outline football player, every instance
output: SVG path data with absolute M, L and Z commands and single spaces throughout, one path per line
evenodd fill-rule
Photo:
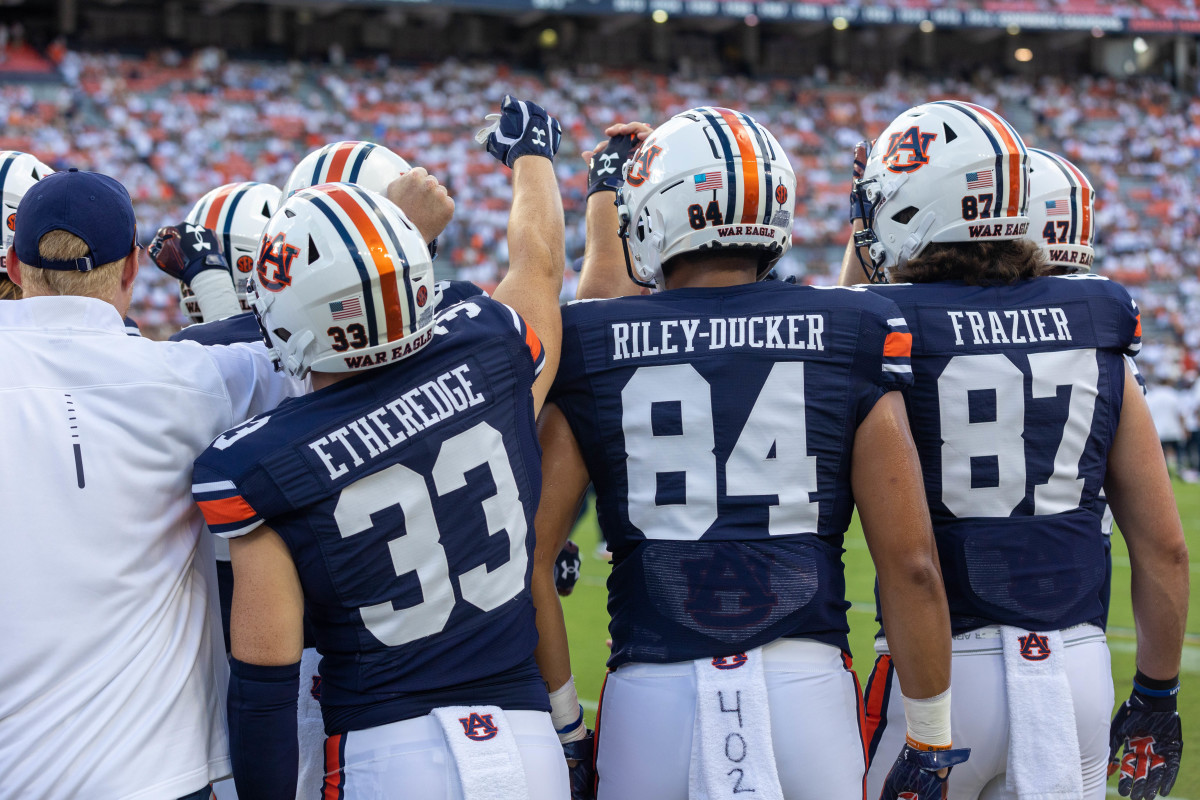
M 552 578 L 551 560 L 565 537 L 589 478 L 595 484 L 599 522 L 614 554 L 609 586 L 612 653 L 597 720 L 595 755 L 598 798 L 677 800 L 754 791 L 759 798 L 861 797 L 865 767 L 859 688 L 848 653 L 842 545 L 855 499 L 881 576 L 880 590 L 889 620 L 904 632 L 901 659 L 910 711 L 910 745 L 894 776 L 892 792 L 940 792 L 944 770 L 967 754 L 949 750 L 949 625 L 917 463 L 899 390 L 909 383 L 910 335 L 898 309 L 865 291 L 803 287 L 762 279 L 791 244 L 795 175 L 778 141 L 748 114 L 703 106 L 678 114 L 641 141 L 617 191 L 620 256 L 636 283 L 661 289 L 655 294 L 571 304 L 563 312 L 563 363 L 539 423 L 545 478 L 537 520 L 539 659 L 560 736 L 585 739 Z M 622 288 L 621 263 L 588 263 L 611 274 L 593 284 Z M 595 239 L 618 234 L 589 228 L 588 248 L 605 245 Z M 638 126 L 617 126 L 609 134 L 634 134 Z M 588 796 L 581 780 L 573 785 L 576 797 Z
M 556 368 L 560 334 L 558 305 L 564 262 L 562 209 L 552 163 L 561 136 L 558 124 L 536 105 L 506 98 L 500 119 L 482 133 L 489 150 L 514 171 L 509 237 L 511 265 L 495 296 L 467 299 L 435 315 L 431 257 L 418 228 L 389 200 L 350 183 L 326 184 L 300 190 L 273 216 L 253 280 L 255 309 L 281 368 L 312 379 L 313 392 L 219 438 L 196 463 L 194 492 L 213 532 L 229 538 L 235 575 L 229 710 L 234 769 L 240 797 L 291 799 L 295 792 L 296 739 L 295 706 L 305 607 L 321 654 L 321 705 L 326 725 L 326 796 L 408 796 L 426 798 L 563 798 L 568 778 L 533 655 L 536 638 L 529 588 L 533 517 L 541 475 L 533 422 Z
M 1133 694 L 1112 723 L 1112 756 L 1126 746 L 1119 789 L 1140 798 L 1171 789 L 1182 746 L 1175 701 L 1188 594 L 1187 550 L 1160 447 L 1143 398 L 1124 358 L 1140 348 L 1140 320 L 1136 306 L 1122 287 L 1092 274 L 1037 277 L 1050 271 L 1032 238 L 1028 198 L 1045 190 L 1030 185 L 1029 156 L 1018 134 L 998 114 L 973 104 L 940 100 L 905 111 L 880 135 L 856 186 L 865 228 L 857 240 L 867 271 L 895 283 L 875 290 L 898 304 L 921 346 L 913 354 L 914 383 L 906 406 L 922 464 L 955 637 L 952 712 L 955 741 L 972 748 L 972 758 L 954 774 L 954 796 L 970 798 L 1053 792 L 1098 799 L 1104 796 L 1111 747 L 1103 732 L 1114 700 L 1104 625 L 1107 596 L 1106 547 L 1101 521 L 1103 488 L 1129 548 L 1139 648 Z M 897 697 L 906 681 L 895 673 L 892 625 L 884 608 L 877 662 L 865 693 L 872 762 L 867 794 L 878 793 L 888 763 L 902 743 Z M 1090 230 L 1090 201 L 1050 216 L 1057 246 L 1085 247 Z M 1081 269 L 1086 252 L 1076 248 L 1067 268 Z M 1077 195 L 1088 189 L 1070 170 Z
M 0 152 L 0 202 L 3 214 L 2 241 L 3 252 L 0 256 L 0 299 L 21 299 L 22 289 L 8 277 L 6 263 L 8 250 L 13 241 L 17 207 L 26 193 L 37 181 L 54 171 L 34 156 L 23 152 L 7 150 Z

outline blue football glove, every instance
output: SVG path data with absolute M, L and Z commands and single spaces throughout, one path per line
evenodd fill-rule
M 624 134 L 611 137 L 602 150 L 594 153 L 589 163 L 587 197 L 599 191 L 616 191 L 623 182 L 624 166 L 641 143 L 636 134 Z
M 513 99 L 506 94 L 500 114 L 487 114 L 488 125 L 476 133 L 475 138 L 478 143 L 486 145 L 487 151 L 511 169 L 518 157 L 528 155 L 544 156 L 552 161 L 561 143 L 561 126 L 557 120 L 549 116 L 543 108 L 531 102 Z
M 595 773 L 593 757 L 594 749 L 594 732 L 588 731 L 585 738 L 571 742 L 562 745 L 565 758 L 568 762 L 571 800 L 595 800 Z
M 188 285 L 200 272 L 210 269 L 223 269 L 229 273 L 228 262 L 222 253 L 218 240 L 212 231 L 200 225 L 184 222 L 174 226 L 164 226 L 158 230 L 148 249 L 149 257 L 164 273 Z
M 561 596 L 567 596 L 571 594 L 575 585 L 579 578 L 582 562 L 578 545 L 569 539 L 556 558 L 554 569 L 554 575 L 557 592 Z
M 1180 718 L 1176 710 L 1176 696 L 1156 697 L 1140 693 L 1136 685 L 1130 697 L 1117 711 L 1110 726 L 1110 760 L 1108 770 L 1110 776 L 1116 772 L 1122 747 L 1125 755 L 1119 761 L 1120 777 L 1118 783 L 1118 792 L 1135 800 L 1152 800 L 1157 794 L 1168 795 L 1174 786 L 1179 769 L 1183 744 Z
M 895 800 L 903 796 L 907 800 L 945 800 L 947 788 L 947 778 L 938 777 L 938 771 L 966 762 L 970 754 L 970 748 L 933 751 L 917 750 L 906 743 L 887 776 L 879 800 Z

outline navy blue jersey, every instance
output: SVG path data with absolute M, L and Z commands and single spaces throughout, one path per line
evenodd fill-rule
M 356 375 L 308 395 L 295 398 L 219 437 L 196 461 L 193 492 L 212 532 L 228 537 L 243 535 L 266 521 L 287 544 L 299 574 L 321 661 L 322 709 L 330 735 L 424 715 L 436 706 L 489 703 L 512 709 L 549 710 L 548 698 L 531 655 L 537 639 L 529 587 L 533 547 L 533 521 L 540 489 L 540 452 L 534 428 L 531 386 L 545 358 L 539 340 L 512 309 L 482 296 L 453 306 L 437 316 L 434 340 L 410 359 Z
M 448 307 L 462 301 L 481 296 L 488 297 L 487 291 L 469 281 L 446 280 L 436 282 L 434 288 L 435 308 Z
M 253 312 L 246 312 L 210 322 L 197 323 L 186 327 L 169 337 L 171 341 L 194 341 L 206 346 L 215 345 L 226 345 L 238 343 L 251 343 L 264 341 L 261 329 Z
M 1035 630 L 1058 629 L 1085 622 L 1104 624 L 1108 562 L 1101 520 L 1106 459 L 1117 428 L 1124 390 L 1125 358 L 1141 348 L 1138 310 L 1124 288 L 1096 275 L 1045 277 L 1004 287 L 975 287 L 956 282 L 873 287 L 877 293 L 895 301 L 912 327 L 914 384 L 908 395 L 908 415 L 919 453 L 955 634 L 990 624 L 1007 624 Z
M 805 636 L 848 649 L 841 539 L 853 511 L 848 472 L 855 431 L 881 396 L 911 381 L 908 357 L 910 337 L 896 305 L 860 289 L 822 289 L 769 282 L 724 288 L 671 290 L 653 295 L 572 304 L 563 311 L 563 355 L 550 399 L 562 409 L 580 446 L 597 493 L 597 517 L 615 557 L 609 581 L 613 667 L 626 662 L 668 662 L 734 654 L 785 636 Z

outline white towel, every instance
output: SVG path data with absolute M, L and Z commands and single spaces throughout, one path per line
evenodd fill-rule
M 756 800 L 784 800 L 775 762 L 762 649 L 757 648 L 746 653 L 722 658 L 697 659 L 693 663 L 697 679 L 697 699 L 689 774 L 689 800 L 720 800 L 751 792 Z
M 441 725 L 460 778 L 464 800 L 528 800 L 529 795 L 522 762 L 515 738 L 503 710 L 495 706 L 472 706 L 468 707 L 445 707 L 433 709 L 432 713 Z
M 1083 793 L 1081 757 L 1071 691 L 1066 671 L 1063 639 L 1059 631 L 1032 632 L 1009 626 L 1001 626 L 1001 633 L 1009 723 L 1009 743 L 1006 785 L 1020 800 L 1081 800 Z
M 299 765 L 296 800 L 308 800 L 317 795 L 324 784 L 325 766 L 325 744 L 326 738 L 319 700 L 313 696 L 315 677 L 319 678 L 318 668 L 321 658 L 315 648 L 307 648 L 302 651 L 297 719 L 298 723 Z

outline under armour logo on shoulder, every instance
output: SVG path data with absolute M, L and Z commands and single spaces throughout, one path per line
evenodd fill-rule
M 597 174 L 600 175 L 615 173 L 617 170 L 613 163 L 620 155 L 613 153 L 600 154 L 599 159 L 604 165 L 597 169 Z
M 1051 653 L 1048 642 L 1048 637 L 1040 635 L 1036 633 L 1031 633 L 1025 636 L 1019 636 L 1018 640 L 1020 644 L 1020 655 L 1027 660 L 1034 661 L 1041 661 L 1047 659 Z
M 493 721 L 493 715 L 471 712 L 468 717 L 458 719 L 463 726 L 465 735 L 469 738 L 476 741 L 483 741 L 490 740 L 498 734 L 498 727 Z
M 533 130 L 534 135 L 531 142 L 539 147 L 547 145 L 544 137 L 546 130 L 536 127 Z

